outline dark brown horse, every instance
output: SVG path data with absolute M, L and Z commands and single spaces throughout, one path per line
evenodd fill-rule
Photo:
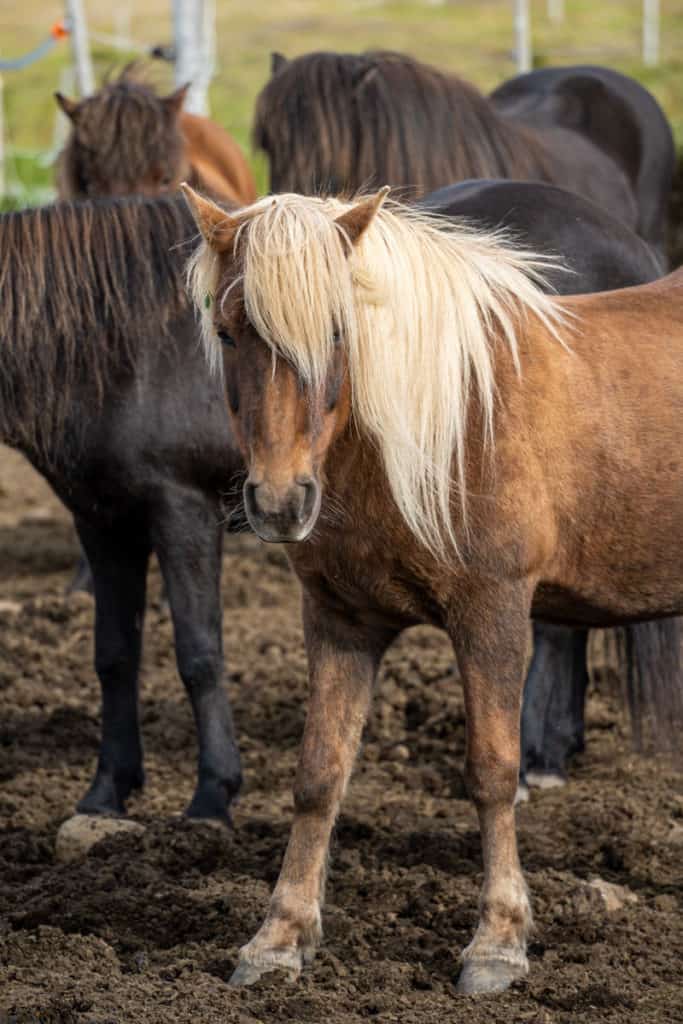
M 385 182 L 402 188 L 403 198 L 412 198 L 466 178 L 511 178 L 545 181 L 560 185 L 597 202 L 663 252 L 668 198 L 674 169 L 674 146 L 669 124 L 653 96 L 637 82 L 608 68 L 596 67 L 545 69 L 515 78 L 487 97 L 467 82 L 398 53 L 374 52 L 359 55 L 322 52 L 304 55 L 291 61 L 274 54 L 273 75 L 258 98 L 253 129 L 254 143 L 269 156 L 272 192 L 350 194 Z
M 441 223 L 414 209 L 383 207 L 386 191 L 354 203 L 289 195 L 265 199 L 234 216 L 187 190 L 204 241 L 192 262 L 192 280 L 210 362 L 223 370 L 231 421 L 249 470 L 243 494 L 249 522 L 264 540 L 290 543 L 291 560 L 301 581 L 311 695 L 294 790 L 294 824 L 264 925 L 241 953 L 233 982 L 250 983 L 275 967 L 297 972 L 313 954 L 321 932 L 321 908 L 330 835 L 357 751 L 379 663 L 390 642 L 407 626 L 426 621 L 448 630 L 463 678 L 467 724 L 466 779 L 481 822 L 484 874 L 479 924 L 464 957 L 459 986 L 464 993 L 500 991 L 529 970 L 525 947 L 532 914 L 517 852 L 513 806 L 519 769 L 520 713 L 529 617 L 571 625 L 606 626 L 683 613 L 683 487 L 680 455 L 683 437 L 683 273 L 637 288 L 555 300 L 537 289 L 539 259 L 487 232 Z M 681 727 L 681 694 L 672 690 L 658 712 Z
M 66 199 L 133 194 L 156 195 L 176 191 L 181 181 L 188 180 L 217 199 L 240 205 L 251 202 L 256 196 L 254 180 L 244 155 L 235 140 L 220 126 L 207 118 L 184 112 L 182 106 L 188 86 L 184 86 L 164 98 L 137 77 L 133 66 L 92 95 L 78 102 L 56 93 L 57 102 L 72 122 L 72 130 L 58 164 L 58 189 L 60 197 Z
M 185 241 L 196 233 L 183 200 L 164 198 L 67 203 L 0 216 L 0 440 L 19 449 L 44 476 L 72 514 L 92 569 L 95 598 L 95 665 L 102 691 L 102 734 L 96 773 L 78 808 L 85 813 L 123 815 L 129 794 L 144 783 L 138 688 L 149 554 L 158 556 L 173 620 L 177 664 L 196 719 L 199 752 L 196 790 L 187 812 L 190 816 L 227 821 L 231 801 L 240 786 L 240 763 L 223 676 L 220 583 L 224 515 L 220 497 L 239 481 L 241 461 L 231 447 L 231 434 L 220 385 L 207 374 L 194 314 L 184 288 Z

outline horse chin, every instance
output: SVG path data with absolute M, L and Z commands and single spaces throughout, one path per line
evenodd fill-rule
M 267 543 L 288 544 L 300 543 L 306 541 L 312 533 L 317 519 L 317 515 L 310 518 L 306 524 L 294 524 L 284 528 L 279 524 L 253 518 L 248 516 L 248 520 L 252 529 L 262 541 Z

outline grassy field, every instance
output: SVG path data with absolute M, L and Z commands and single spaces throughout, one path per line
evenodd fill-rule
M 314 0 L 265 0 L 250 4 L 233 0 L 218 0 L 218 70 L 211 90 L 212 115 L 229 129 L 248 150 L 253 100 L 268 76 L 269 51 L 277 49 L 289 56 L 320 48 L 356 51 L 372 47 L 404 50 L 438 66 L 452 69 L 486 90 L 515 73 L 512 57 L 512 4 L 507 0 L 437 3 L 382 3 L 369 0 L 352 0 L 341 6 Z M 642 4 L 637 0 L 567 0 L 565 21 L 558 26 L 548 22 L 546 0 L 532 2 L 535 60 L 537 64 L 602 63 L 636 76 L 655 93 L 671 120 L 679 143 L 683 147 L 683 0 L 662 0 L 662 61 L 656 69 L 644 68 L 640 56 L 640 19 Z M 65 87 L 62 77 L 70 62 L 69 43 L 61 43 L 49 57 L 27 69 L 4 75 L 7 198 L 17 201 L 42 201 L 50 192 L 56 137 L 53 90 Z M 96 37 L 119 32 L 123 26 L 141 47 L 171 39 L 170 0 L 146 0 L 145 4 L 122 0 L 115 4 L 86 0 L 98 78 L 141 53 L 118 51 Z M 0 56 L 15 56 L 36 46 L 62 11 L 62 4 L 41 0 L 0 0 Z M 171 86 L 171 69 L 155 63 L 151 74 L 160 87 Z M 265 182 L 264 167 L 254 160 L 259 183 Z

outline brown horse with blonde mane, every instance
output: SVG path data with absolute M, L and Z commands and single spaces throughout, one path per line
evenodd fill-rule
M 400 187 L 406 200 L 468 178 L 508 178 L 543 181 L 564 187 L 597 203 L 664 253 L 667 209 L 676 156 L 671 129 L 657 101 L 640 83 L 607 67 L 591 66 L 545 68 L 513 78 L 485 97 L 473 84 L 400 53 L 373 51 L 361 54 L 318 52 L 305 54 L 290 61 L 274 53 L 271 78 L 257 99 L 253 131 L 254 144 L 268 155 L 272 191 L 311 194 L 351 194 L 386 183 Z
M 243 499 L 251 526 L 264 540 L 290 543 L 290 558 L 303 586 L 303 616 L 312 690 L 294 788 L 294 824 L 265 922 L 240 955 L 233 982 L 249 984 L 276 967 L 297 973 L 313 954 L 321 933 L 321 909 L 330 836 L 357 752 L 379 663 L 388 646 L 404 628 L 423 621 L 441 626 L 452 639 L 463 681 L 467 721 L 466 779 L 481 822 L 484 876 L 478 928 L 464 955 L 459 987 L 465 993 L 500 991 L 528 971 L 526 944 L 532 913 L 517 853 L 514 810 L 520 752 L 520 709 L 530 617 L 572 625 L 609 626 L 683 613 L 683 483 L 680 457 L 683 429 L 683 272 L 642 287 L 557 300 L 537 286 L 544 262 L 493 233 L 441 221 L 424 211 L 384 203 L 386 191 L 356 202 L 287 195 L 265 199 L 233 216 L 188 189 L 188 197 L 203 239 L 189 270 L 195 301 L 202 314 L 206 349 L 212 366 L 222 368 L 231 420 L 248 470 Z M 682 723 L 681 695 L 672 689 L 657 711 L 671 723 Z
M 72 123 L 72 130 L 58 164 L 58 189 L 60 197 L 66 199 L 134 194 L 155 195 L 176 191 L 181 181 L 188 180 L 218 200 L 242 206 L 256 199 L 256 188 L 249 166 L 238 144 L 224 129 L 210 119 L 182 111 L 188 84 L 163 98 L 137 76 L 135 67 L 130 67 L 97 92 L 78 102 L 56 93 L 56 101 Z

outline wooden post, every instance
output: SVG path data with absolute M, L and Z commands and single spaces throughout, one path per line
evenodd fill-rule
M 532 66 L 530 21 L 529 4 L 528 0 L 514 0 L 515 59 L 518 73 L 523 73 L 531 70 Z
M 95 91 L 95 81 L 89 45 L 87 25 L 82 0 L 67 0 L 66 5 L 67 24 L 69 28 L 76 73 L 76 84 L 80 97 L 87 96 Z
M 656 66 L 659 62 L 660 53 L 659 0 L 643 0 L 643 61 L 648 66 Z

